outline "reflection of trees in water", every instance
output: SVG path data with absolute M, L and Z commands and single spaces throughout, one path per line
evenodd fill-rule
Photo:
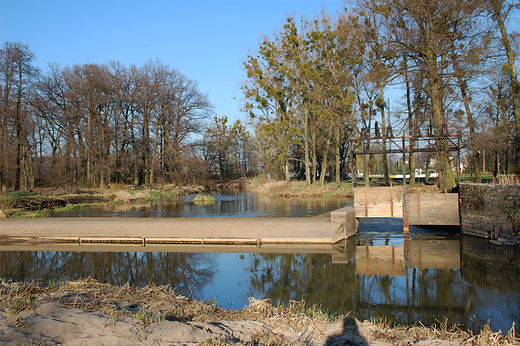
M 408 269 L 408 276 L 366 275 L 356 275 L 356 265 L 354 260 L 345 264 L 333 264 L 331 255 L 323 254 L 253 254 L 249 267 L 251 287 L 259 295 L 284 302 L 291 300 L 304 300 L 310 304 L 321 304 L 322 308 L 331 312 L 346 313 L 351 312 L 357 317 L 365 319 L 381 316 L 399 323 L 414 323 L 419 320 L 427 324 L 443 321 L 447 317 L 452 321 L 463 323 L 467 320 L 464 309 L 468 297 L 465 293 L 465 287 L 459 270 L 450 270 L 432 269 L 420 271 L 415 268 Z
M 304 300 L 309 304 L 318 304 L 330 312 L 342 312 L 353 311 L 355 306 L 352 298 L 355 291 L 355 266 L 353 262 L 345 264 L 332 264 L 331 255 L 325 254 L 251 254 L 251 260 L 250 267 L 246 269 L 251 273 L 250 283 L 253 291 L 260 295 L 284 302 L 291 300 Z
M 493 289 L 501 288 L 506 290 L 517 291 L 520 286 L 520 248 L 511 246 L 501 246 L 489 245 L 486 239 L 481 239 L 474 237 L 462 237 L 461 260 L 463 264 L 462 270 L 464 278 L 467 282 L 484 288 Z
M 198 253 L 140 252 L 0 252 L 0 276 L 18 280 L 36 279 L 47 280 L 60 278 L 65 279 L 76 279 L 90 276 L 101 282 L 113 284 L 123 284 L 127 282 L 133 285 L 143 286 L 151 282 L 159 285 L 170 284 L 183 294 L 187 294 L 191 291 L 198 292 L 207 284 L 211 282 L 215 273 L 215 254 Z
M 468 298 L 465 292 L 465 285 L 459 270 L 427 269 L 421 271 L 417 268 L 407 268 L 407 276 L 363 275 L 358 275 L 358 283 L 359 297 L 357 301 L 357 307 L 356 316 L 365 319 L 379 317 L 384 317 L 392 321 L 404 324 L 420 321 L 427 325 L 441 322 L 448 318 L 449 322 L 467 323 L 467 315 L 464 310 Z

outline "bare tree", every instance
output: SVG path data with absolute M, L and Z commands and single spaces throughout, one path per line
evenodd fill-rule
M 14 190 L 20 190 L 23 169 L 30 155 L 28 135 L 32 130 L 27 127 L 31 124 L 29 112 L 27 108 L 29 89 L 33 78 L 37 72 L 36 68 L 31 64 L 35 59 L 35 55 L 28 46 L 21 43 L 14 43 L 6 42 L 0 50 L 0 71 L 2 83 L 1 89 L 2 107 L 0 122 L 1 129 L 0 142 L 0 180 L 0 186 L 3 191 L 12 168 L 14 172 L 12 183 Z M 10 162 L 10 156 L 15 158 L 14 162 Z

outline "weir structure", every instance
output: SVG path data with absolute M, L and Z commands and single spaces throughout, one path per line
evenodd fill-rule
M 412 136 L 393 136 L 391 127 L 379 129 L 376 122 L 376 129 L 363 128 L 360 137 L 351 139 L 352 179 L 354 207 L 346 207 L 316 217 L 298 218 L 147 218 L 61 218 L 39 219 L 10 219 L 0 220 L 0 251 L 5 246 L 42 245 L 84 247 L 120 244 L 147 248 L 165 245 L 175 245 L 201 248 L 230 245 L 235 245 L 259 248 L 268 245 L 334 245 L 358 233 L 358 218 L 371 217 L 403 217 L 403 229 L 408 232 L 408 225 L 460 225 L 458 194 L 413 194 L 406 194 L 406 154 L 456 151 L 460 155 L 460 134 L 449 134 L 444 126 L 434 135 L 433 127 L 429 127 L 426 135 L 421 135 L 418 127 Z M 356 156 L 362 155 L 366 156 L 373 154 L 402 154 L 403 160 L 402 188 L 392 186 L 380 187 L 356 186 Z M 381 149 L 369 146 L 382 142 Z M 439 140 L 443 143 L 442 147 L 437 146 Z M 354 251 L 344 249 L 348 254 Z
M 56 218 L 34 219 L 8 219 L 0 220 L 0 249 L 5 246 L 36 245 L 57 245 L 85 247 L 116 244 L 143 247 L 156 247 L 162 245 L 178 245 L 196 247 L 235 245 L 259 247 L 266 245 L 332 245 L 350 237 L 358 232 L 358 224 L 353 207 L 345 207 L 316 217 L 294 218 L 281 217 L 277 218 L 108 218 Z
M 453 226 L 460 226 L 459 207 L 459 193 L 449 193 L 444 187 L 444 193 L 440 194 L 427 193 L 415 194 L 407 193 L 407 180 L 410 176 L 406 171 L 406 154 L 410 158 L 415 153 L 435 153 L 444 152 L 445 158 L 449 152 L 457 151 L 457 177 L 460 186 L 460 133 L 449 133 L 445 125 L 436 129 L 430 124 L 423 136 L 418 126 L 414 127 L 412 135 L 394 136 L 391 126 L 380 128 L 376 122 L 374 128 L 362 128 L 359 137 L 350 139 L 350 150 L 354 206 L 357 218 L 376 217 L 403 217 L 403 228 L 406 233 L 409 229 L 409 225 L 423 225 L 434 226 L 438 225 Z M 369 187 L 366 178 L 363 186 L 357 186 L 357 156 L 363 156 L 363 163 L 366 168 L 369 155 L 385 155 L 394 154 L 402 155 L 402 175 L 391 175 L 390 186 L 376 187 Z M 393 186 L 393 179 L 402 180 L 402 187 Z M 432 175 L 426 168 L 424 178 L 429 179 Z M 449 169 L 444 159 L 444 172 Z M 364 169 L 364 174 L 368 171 Z

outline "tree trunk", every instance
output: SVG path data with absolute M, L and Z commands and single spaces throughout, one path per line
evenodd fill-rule
M 492 5 L 494 13 L 494 17 L 497 23 L 501 33 L 502 44 L 503 44 L 508 60 L 508 69 L 511 82 L 513 104 L 515 125 L 516 144 L 515 163 L 515 173 L 520 175 L 520 164 L 519 160 L 520 152 L 520 85 L 517 78 L 516 69 L 515 54 L 510 42 L 505 26 L 504 19 L 501 12 L 501 7 L 502 1 L 493 1 Z
M 316 143 L 316 133 L 314 130 L 311 135 L 312 147 L 312 183 L 315 184 L 316 182 L 317 162 Z
M 22 87 L 23 79 L 22 68 L 23 67 L 19 66 L 19 81 L 16 105 L 15 121 L 16 135 L 16 157 L 15 174 L 14 191 L 19 191 L 21 182 L 21 167 L 23 159 L 23 151 L 22 142 L 23 132 L 22 113 L 21 107 L 22 93 Z
M 406 97 L 408 117 L 408 122 L 409 136 L 413 136 L 414 129 L 414 123 L 415 123 L 413 115 L 411 97 L 411 91 L 410 82 L 408 78 L 408 69 L 406 66 L 405 73 L 406 93 Z M 415 153 L 412 152 L 415 147 L 415 141 L 411 140 L 410 143 L 409 166 L 410 172 L 410 184 L 413 185 L 416 183 L 415 178 L 415 167 L 416 169 L 414 157 Z
M 325 178 L 328 166 L 328 153 L 330 146 L 330 138 L 327 138 L 326 147 L 323 154 L 322 161 L 321 173 L 320 174 L 319 183 L 322 187 L 323 186 L 325 182 Z
M 431 56 L 427 64 L 432 67 L 428 81 L 430 88 L 430 96 L 432 104 L 433 118 L 433 123 L 435 127 L 436 134 L 440 135 L 444 134 L 445 125 L 443 106 L 443 99 L 441 90 L 442 86 L 442 80 L 438 74 L 432 69 L 436 66 L 436 62 Z M 441 189 L 449 191 L 456 186 L 454 177 L 449 158 L 449 153 L 445 150 L 447 146 L 447 139 L 436 139 L 437 155 L 438 160 L 437 161 L 439 173 L 439 181 Z
M 105 190 L 106 188 L 106 178 L 105 169 L 101 169 L 100 172 L 100 188 L 101 190 Z
M 387 148 L 386 143 L 386 132 L 385 111 L 385 107 L 382 107 L 380 113 L 381 111 L 381 124 L 382 130 L 381 128 L 382 134 L 382 145 L 383 155 L 382 159 L 384 178 L 384 182 L 386 186 L 390 186 L 389 172 L 388 167 L 388 161 L 386 152 Z M 385 87 L 381 86 L 380 91 L 380 97 L 383 101 L 384 99 L 384 88 Z
M 5 80 L 5 84 L 3 92 L 3 100 L 1 118 L 0 117 L 1 125 L 0 150 L 0 184 L 1 192 L 5 192 L 7 187 L 7 171 L 8 167 L 7 142 L 7 121 L 9 109 L 9 103 L 8 101 L 10 93 L 10 81 L 9 76 L 6 72 Z
M 87 96 L 87 141 L 86 145 L 87 165 L 86 169 L 87 169 L 86 175 L 87 183 L 87 187 L 90 188 L 91 186 L 91 178 L 92 156 L 92 152 L 93 146 L 91 117 L 90 105 L 89 96 Z
M 309 136 L 308 129 L 308 112 L 305 108 L 304 111 L 304 139 L 305 161 L 305 167 L 306 181 L 306 185 L 310 185 L 311 183 L 310 163 L 309 150 L 309 145 L 308 140 Z
M 341 181 L 341 161 L 340 163 L 341 158 L 340 151 L 340 131 L 339 126 L 337 126 L 335 132 L 335 168 L 336 166 L 335 173 L 335 180 L 338 185 Z
M 465 84 L 459 75 L 457 79 L 465 110 L 467 119 L 469 127 L 469 142 L 472 153 L 471 163 L 474 169 L 475 177 L 475 183 L 481 183 L 480 157 L 479 152 L 477 148 L 475 148 L 475 122 L 472 116 L 471 110 L 469 106 L 469 102 L 466 89 Z M 455 68 L 458 69 L 458 67 Z

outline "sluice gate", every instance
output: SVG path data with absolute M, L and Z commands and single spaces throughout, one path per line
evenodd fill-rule
M 351 167 L 354 204 L 357 218 L 374 217 L 382 218 L 387 217 L 402 217 L 404 231 L 408 231 L 408 225 L 447 226 L 460 226 L 459 205 L 459 193 L 447 193 L 445 186 L 447 185 L 446 172 L 452 169 L 450 160 L 450 153 L 458 152 L 454 156 L 457 165 L 455 169 L 460 186 L 460 149 L 461 133 L 449 133 L 446 124 L 435 127 L 432 123 L 425 129 L 416 124 L 407 129 L 402 128 L 402 136 L 394 136 L 391 126 L 385 127 L 385 121 L 382 117 L 382 128 L 376 121 L 374 129 L 369 126 L 361 129 L 359 136 L 350 140 Z M 414 194 L 407 194 L 407 183 L 408 169 L 411 173 L 416 172 L 417 154 L 436 155 L 436 160 L 439 164 L 436 168 L 440 173 L 436 173 L 439 179 L 445 181 L 439 186 L 444 186 L 444 193 L 434 194 L 430 193 Z M 370 187 L 370 172 L 368 164 L 372 155 L 382 155 L 383 168 L 386 187 Z M 402 174 L 402 186 L 393 186 L 390 180 L 388 158 L 392 157 L 397 160 L 400 155 L 400 160 L 395 163 L 401 166 Z M 429 173 L 430 161 L 429 156 L 425 164 L 425 177 L 434 177 Z M 358 173 L 357 156 L 362 157 L 363 173 Z M 363 186 L 357 187 L 357 175 L 363 176 Z
M 407 194 L 404 197 L 403 187 L 389 186 L 391 187 L 354 187 L 354 206 L 356 214 L 356 218 L 363 218 L 370 217 L 374 218 L 395 217 L 407 217 L 409 225 L 431 225 L 460 226 L 459 209 L 459 193 L 421 194 Z

